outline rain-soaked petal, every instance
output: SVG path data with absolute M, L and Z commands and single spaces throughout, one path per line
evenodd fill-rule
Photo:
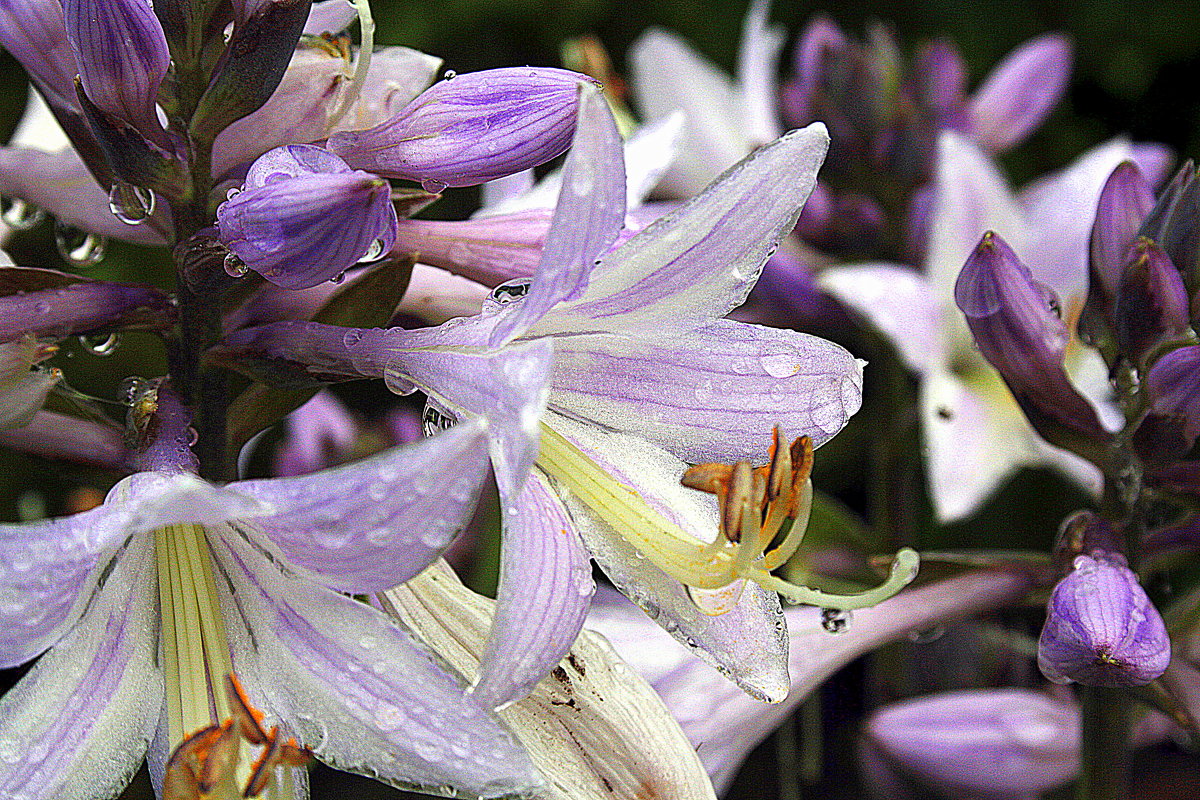
M 79 624 L 31 669 L 0 701 L 0 796 L 14 800 L 49 798 L 72 800 L 117 796 L 141 762 L 159 718 L 163 686 L 158 664 L 158 628 L 153 547 L 147 537 L 135 537 Z
M 358 594 L 381 591 L 405 581 L 424 569 L 445 549 L 470 519 L 489 468 L 486 429 L 479 420 L 468 420 L 436 436 L 339 467 L 299 477 L 246 481 L 231 484 L 230 488 L 280 509 L 280 513 L 261 517 L 248 524 L 265 535 L 293 565 L 301 568 L 314 580 L 338 591 Z
M 807 334 L 722 320 L 668 339 L 636 338 L 605 334 L 556 338 L 550 406 L 602 426 L 641 436 L 690 463 L 765 458 L 774 425 L 781 425 L 790 436 L 808 435 L 818 447 L 840 430 L 861 405 L 862 364 L 840 346 Z
M 267 704 L 318 758 L 342 770 L 365 773 L 390 785 L 432 789 L 449 786 L 469 795 L 489 797 L 531 792 L 540 782 L 525 750 L 491 713 L 465 693 L 465 682 L 445 669 L 439 659 L 407 631 L 370 606 L 295 576 L 281 564 L 266 559 L 234 529 L 218 529 L 213 546 L 216 564 L 235 590 L 221 599 L 245 619 L 252 640 L 233 643 L 238 672 L 257 671 Z
M 505 513 L 501 565 L 495 618 L 481 662 L 479 680 L 473 689 L 476 699 L 489 707 L 501 707 L 526 695 L 567 653 L 581 628 L 594 588 L 588 555 L 561 500 L 541 475 L 535 472 L 526 480 L 518 496 Z

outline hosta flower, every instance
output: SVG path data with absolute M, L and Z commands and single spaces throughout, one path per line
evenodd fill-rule
M 1098 472 L 1075 456 L 1046 444 L 1032 433 L 997 374 L 983 361 L 954 302 L 953 288 L 963 265 L 987 229 L 1000 234 L 1036 280 L 1055 296 L 1068 330 L 1072 331 L 1087 293 L 1087 257 L 1094 206 L 1106 178 L 1116 164 L 1131 158 L 1142 163 L 1147 174 L 1160 176 L 1164 162 L 1159 148 L 1116 140 L 1092 150 L 1060 173 L 1041 179 L 1014 197 L 988 157 L 959 134 L 943 133 L 940 143 L 929 241 L 923 274 L 902 265 L 878 263 L 831 268 L 820 275 L 819 284 L 892 340 L 905 363 L 916 372 L 920 380 L 920 413 L 927 450 L 926 469 L 935 511 L 942 520 L 960 519 L 973 513 L 1014 469 L 1024 465 L 1053 464 L 1088 486 L 1097 486 Z M 1066 366 L 1075 386 L 1095 404 L 1105 404 L 1109 389 L 1106 369 L 1099 359 L 1072 341 L 1066 345 Z M 1101 421 L 1114 418 L 1101 408 Z
M 870 604 L 907 582 L 915 565 L 911 552 L 901 558 L 887 586 L 864 597 L 836 598 L 788 584 L 767 573 L 774 562 L 757 562 L 785 515 L 797 516 L 797 534 L 807 514 L 807 460 L 771 434 L 776 424 L 819 445 L 839 430 L 860 403 L 860 364 L 841 348 L 810 336 L 720 319 L 746 297 L 770 251 L 795 222 L 824 152 L 826 137 L 820 125 L 788 134 L 733 168 L 701 196 L 611 250 L 625 216 L 625 185 L 615 124 L 597 89 L 584 84 L 576 139 L 564 171 L 562 191 L 537 272 L 529 283 L 499 286 L 482 314 L 422 330 L 349 330 L 307 323 L 264 326 L 228 338 L 230 364 L 249 353 L 290 360 L 317 374 L 382 376 L 399 393 L 421 388 L 431 396 L 426 418 L 433 423 L 477 413 L 478 381 L 454 375 L 468 358 L 490 349 L 554 345 L 547 414 L 532 405 L 496 426 L 493 458 L 504 507 L 504 546 L 496 621 L 475 694 L 499 705 L 519 697 L 562 657 L 582 623 L 591 592 L 589 554 L 622 589 L 676 636 L 758 696 L 778 700 L 787 693 L 786 653 L 776 589 L 796 601 L 833 605 Z M 774 452 L 770 501 L 737 490 L 747 537 L 718 537 L 718 507 L 710 498 L 679 486 L 688 461 L 764 461 Z M 523 483 L 513 478 L 515 467 L 536 462 L 539 469 Z
M 280 797 L 304 797 L 304 776 L 288 767 L 303 760 L 305 747 L 332 764 L 405 786 L 450 787 L 481 796 L 527 792 L 540 782 L 524 749 L 409 630 L 349 595 L 383 591 L 416 575 L 432 561 L 470 516 L 487 469 L 485 421 L 472 419 L 439 436 L 341 468 L 299 478 L 241 481 L 217 488 L 193 476 L 186 417 L 165 386 L 138 408 L 158 408 L 154 417 L 140 416 L 138 429 L 155 433 L 139 459 L 141 471 L 118 484 L 101 507 L 69 517 L 0 528 L 4 567 L 0 572 L 0 664 L 13 667 L 46 652 L 0 704 L 0 794 L 15 799 L 113 796 L 149 749 L 151 772 L 168 798 L 238 797 L 251 769 L 235 764 L 268 744 L 266 777 Z M 254 735 L 247 734 L 242 698 L 267 712 Z M 224 723 L 231 718 L 256 747 L 250 751 Z M 228 674 L 237 674 L 245 694 L 224 690 Z

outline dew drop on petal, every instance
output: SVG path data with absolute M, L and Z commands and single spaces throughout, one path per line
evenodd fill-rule
M 796 358 L 789 353 L 777 353 L 760 356 L 760 363 L 764 371 L 773 378 L 784 379 L 796 374 L 800 366 Z
M 375 261 L 381 258 L 385 253 L 385 248 L 386 244 L 381 238 L 376 238 L 371 242 L 366 251 L 358 260 L 358 263 L 366 263 Z
M 56 247 L 61 256 L 72 265 L 78 267 L 90 266 L 100 261 L 105 253 L 106 241 L 103 236 L 85 231 L 57 220 L 54 227 L 54 236 Z
M 243 277 L 248 271 L 248 266 L 234 253 L 230 252 L 224 257 L 223 266 L 224 270 L 230 277 L 237 278 Z
M 243 191 L 239 187 L 234 187 L 229 189 L 226 193 L 226 199 L 231 200 Z
M 452 80 L 457 77 L 457 72 L 454 70 L 446 70 L 443 74 L 443 79 L 447 81 Z
M 34 312 L 38 314 L 47 314 L 50 310 L 50 304 L 44 301 L 35 301 L 33 308 Z
M 842 633 L 848 629 L 851 616 L 849 611 L 825 608 L 821 610 L 821 625 L 828 633 Z
M 136 225 L 142 223 L 153 214 L 156 203 L 156 197 L 152 191 L 126 183 L 118 182 L 112 185 L 109 194 L 109 209 L 117 219 L 129 225 Z
M 346 276 L 346 272 L 342 271 L 330 278 L 330 282 L 334 284 L 339 284 L 345 281 Z
M 421 181 L 422 189 L 431 194 L 439 194 L 448 188 L 448 184 L 443 181 L 435 179 L 425 179 Z
M 101 356 L 110 356 L 115 352 L 120 342 L 120 336 L 116 333 L 109 334 L 87 335 L 82 335 L 78 337 L 78 341 L 83 348 L 94 355 Z
M 345 333 L 343 337 L 343 345 L 348 348 L 352 348 L 358 344 L 363 338 L 364 334 L 361 328 L 352 328 Z
M 28 230 L 34 227 L 44 219 L 46 215 L 43 209 L 28 203 L 18 198 L 8 197 L 0 197 L 0 219 L 11 228 L 18 231 Z

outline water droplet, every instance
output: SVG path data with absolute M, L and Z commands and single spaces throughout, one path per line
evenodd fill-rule
M 422 422 L 423 432 L 426 437 L 432 436 L 453 426 L 456 420 L 446 412 L 427 401 L 422 414 Z
M 108 356 L 113 354 L 117 348 L 120 342 L 120 336 L 116 333 L 109 334 L 87 335 L 78 336 L 78 340 L 83 348 L 94 355 L 101 356 Z
M 341 283 L 345 281 L 346 276 L 346 272 L 344 270 L 330 278 L 330 282 L 336 285 Z
M 348 348 L 352 348 L 358 344 L 363 339 L 364 333 L 362 329 L 358 328 L 352 328 L 345 333 L 343 337 L 343 345 Z
M 195 446 L 199 440 L 199 433 L 194 427 L 188 426 L 185 431 L 186 437 L 186 443 L 189 448 Z
M 41 222 L 45 217 L 45 211 L 18 198 L 2 197 L 0 201 L 0 220 L 15 230 L 22 231 L 31 229 Z
M 384 500 L 388 493 L 388 487 L 383 482 L 372 482 L 368 488 L 368 496 L 373 500 L 378 502 Z
M 491 310 L 523 298 L 529 293 L 531 284 L 528 278 L 519 278 L 502 283 L 492 290 L 485 304 L 485 311 Z
M 226 199 L 231 200 L 243 191 L 238 187 L 234 187 L 229 189 L 226 193 Z
M 928 644 L 938 640 L 945 635 L 946 631 L 944 626 L 939 625 L 928 629 L 919 631 L 914 631 L 908 634 L 908 639 L 915 644 Z
M 800 366 L 796 358 L 791 353 L 778 353 L 760 356 L 759 360 L 762 367 L 772 378 L 784 379 L 795 375 Z
M 821 610 L 821 625 L 828 633 L 841 633 L 848 629 L 851 616 L 849 611 L 825 608 Z
M 446 70 L 443 75 L 443 80 L 450 81 L 457 77 L 457 72 L 454 70 Z
M 35 301 L 33 308 L 34 312 L 38 314 L 47 314 L 50 310 L 50 305 L 45 301 Z
M 248 267 L 234 252 L 230 252 L 225 255 L 223 263 L 224 270 L 230 277 L 237 278 L 243 277 L 248 271 Z
M 421 181 L 422 189 L 431 194 L 439 194 L 449 187 L 446 182 L 436 179 L 425 179 Z
M 359 638 L 359 645 L 365 649 L 371 649 L 377 646 L 378 642 L 376 638 L 368 635 L 365 635 Z
M 381 238 L 376 238 L 371 242 L 366 251 L 358 260 L 358 263 L 367 263 L 375 261 L 381 258 L 386 253 L 386 243 Z
M 118 182 L 113 184 L 109 193 L 109 208 L 115 217 L 126 224 L 135 225 L 142 223 L 153 214 L 156 203 L 155 194 L 150 190 L 125 183 Z
M 95 264 L 103 258 L 106 247 L 106 241 L 104 237 L 66 224 L 57 220 L 54 227 L 54 237 L 56 246 L 60 255 L 74 266 L 79 267 L 85 267 Z

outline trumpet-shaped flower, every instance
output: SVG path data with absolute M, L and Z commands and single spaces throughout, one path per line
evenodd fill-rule
M 149 442 L 138 460 L 142 471 L 119 483 L 102 506 L 71 517 L 0 528 L 4 567 L 0 572 L 0 663 L 10 667 L 44 654 L 0 704 L 0 794 L 12 799 L 114 796 L 148 750 L 152 775 L 167 798 L 240 797 L 242 781 L 274 783 L 275 797 L 305 797 L 303 774 L 290 768 L 304 760 L 305 747 L 330 764 L 404 786 L 453 787 L 479 797 L 527 792 L 540 782 L 525 750 L 409 630 L 349 595 L 383 591 L 416 575 L 432 562 L 470 516 L 487 470 L 486 421 L 473 419 L 429 440 L 312 476 L 211 485 L 192 475 L 186 416 L 167 390 L 161 389 L 134 410 Z M 231 718 L 251 743 L 269 748 L 254 769 L 236 766 L 240 747 L 228 724 Z M 228 674 L 237 674 L 245 691 L 225 692 L 222 684 Z M 248 702 L 265 709 L 267 719 L 245 707 Z
M 1061 468 L 1085 486 L 1098 487 L 1098 471 L 1074 455 L 1048 445 L 1032 433 L 1001 379 L 983 360 L 954 302 L 954 286 L 962 266 L 987 230 L 998 232 L 1039 282 L 1055 296 L 1068 330 L 1073 330 L 1087 292 L 1087 260 L 1094 207 L 1106 178 L 1116 165 L 1129 158 L 1142 163 L 1143 171 L 1157 179 L 1166 165 L 1162 149 L 1115 140 L 1090 151 L 1065 170 L 1042 179 L 1014 196 L 988 157 L 960 134 L 941 134 L 930 233 L 923 274 L 901 264 L 875 263 L 832 268 L 820 274 L 819 285 L 864 317 L 894 343 L 902 359 L 920 378 L 920 417 L 928 451 L 926 469 L 935 511 L 945 521 L 971 515 L 1015 468 L 1047 463 Z M 1108 385 L 1106 370 L 1098 358 L 1072 341 L 1067 345 L 1066 366 L 1079 390 L 1096 404 L 1104 422 Z
M 383 376 L 395 392 L 424 388 L 430 396 L 427 423 L 475 413 L 476 382 L 448 384 L 449 367 L 474 353 L 553 344 L 548 411 L 542 419 L 532 405 L 497 429 L 493 457 L 504 508 L 504 545 L 496 620 L 475 693 L 498 706 L 520 697 L 561 658 L 581 626 L 592 589 L 588 558 L 593 557 L 617 585 L 670 631 L 756 696 L 779 701 L 787 692 L 786 651 L 776 589 L 795 601 L 834 605 L 868 604 L 907 582 L 915 565 L 911 552 L 900 559 L 886 589 L 867 597 L 835 598 L 783 583 L 756 560 L 771 543 L 765 533 L 790 512 L 800 533 L 807 515 L 804 458 L 784 466 L 784 445 L 771 447 L 775 425 L 823 444 L 860 405 L 861 365 L 842 348 L 814 337 L 721 319 L 743 301 L 780 238 L 790 230 L 811 187 L 828 139 L 821 125 L 790 133 L 743 161 L 691 202 L 614 248 L 625 216 L 626 186 L 615 124 L 597 89 L 584 84 L 578 130 L 539 267 L 531 281 L 500 285 L 481 314 L 425 330 L 349 330 L 309 323 L 269 325 L 228 338 L 231 361 L 247 353 L 291 360 L 318 374 Z M 687 462 L 762 460 L 771 449 L 789 488 L 781 496 L 736 492 L 752 537 L 718 537 L 718 506 L 712 499 L 680 486 Z M 521 484 L 517 468 L 534 462 L 539 469 Z M 420 362 L 428 372 L 414 380 L 413 364 Z M 757 530 L 751 520 L 765 513 Z

